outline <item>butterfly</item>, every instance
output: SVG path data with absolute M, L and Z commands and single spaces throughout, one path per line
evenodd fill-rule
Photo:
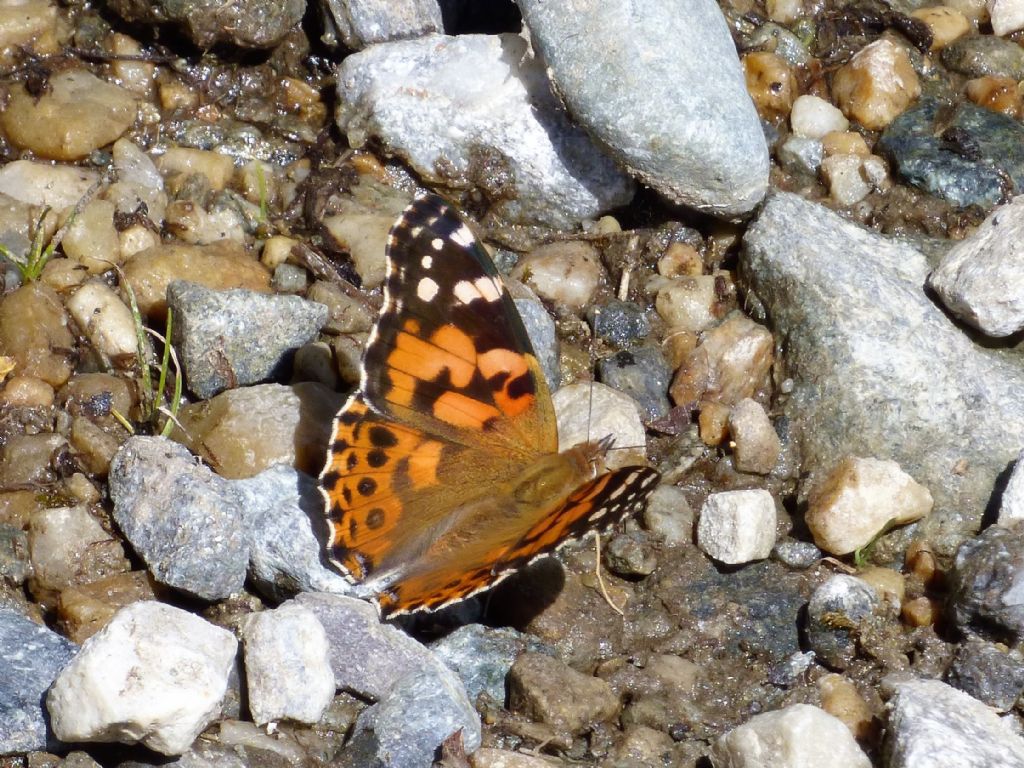
M 454 209 L 437 196 L 423 195 L 411 203 L 388 233 L 383 305 L 363 353 L 360 385 L 337 414 L 320 486 L 325 499 L 329 538 L 326 554 L 335 567 L 377 605 L 382 617 L 441 608 L 487 589 L 530 562 L 591 531 L 603 529 L 642 507 L 659 480 L 658 472 L 640 465 L 605 471 L 603 460 L 613 441 L 607 437 L 560 452 L 551 396 L 521 319 L 493 263 Z

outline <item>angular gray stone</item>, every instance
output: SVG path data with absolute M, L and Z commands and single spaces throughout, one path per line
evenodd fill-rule
M 961 645 L 945 676 L 945 682 L 1001 712 L 1010 710 L 1024 691 L 1024 658 L 1020 651 L 980 640 L 971 639 Z
M 334 22 L 337 33 L 345 47 L 353 51 L 361 50 L 370 45 L 387 41 L 419 37 L 425 34 L 443 31 L 441 8 L 436 0 L 327 0 L 326 6 Z
M 760 122 L 747 91 L 733 40 L 718 4 L 710 0 L 575 0 L 569 12 L 564 4 L 533 0 L 519 0 L 518 4 L 537 50 L 543 57 L 556 88 L 574 117 L 620 161 L 644 182 L 674 202 L 688 205 L 713 214 L 730 216 L 749 212 L 763 199 L 768 186 L 769 156 Z
M 949 576 L 949 603 L 954 621 L 961 631 L 984 633 L 1000 641 L 1017 642 L 1024 637 L 1024 524 L 1018 523 L 1012 526 L 992 526 L 973 539 L 964 543 L 957 552 L 953 568 Z
M 346 594 L 353 588 L 345 578 L 324 564 L 321 540 L 327 533 L 322 530 L 318 539 L 314 526 L 323 520 L 324 499 L 314 479 L 288 465 L 278 464 L 251 478 L 231 481 L 231 488 L 238 497 L 245 535 L 249 544 L 249 574 L 256 588 L 269 597 L 278 601 L 304 591 Z
M 808 604 L 807 635 L 810 649 L 829 666 L 840 670 L 850 665 L 855 656 L 857 639 L 861 626 L 871 618 L 879 605 L 879 596 L 872 587 L 862 580 L 850 575 L 836 574 L 815 589 Z
M 515 34 L 494 35 L 427 36 L 414 40 L 378 44 L 345 58 L 337 72 L 339 103 L 337 122 L 353 148 L 377 138 L 390 153 L 400 156 L 424 179 L 460 189 L 479 187 L 495 202 L 490 212 L 510 223 L 542 224 L 564 228 L 629 202 L 636 187 L 581 129 L 570 122 L 551 93 L 542 64 L 529 55 L 527 43 Z
M 1024 450 L 1022 450 L 1014 465 L 1002 497 L 998 520 L 1000 525 L 1011 525 L 1024 519 Z
M 222 479 L 196 460 L 186 448 L 165 438 L 136 436 L 125 442 L 112 461 L 109 476 L 110 495 L 114 503 L 113 516 L 119 527 L 158 581 L 204 600 L 216 600 L 228 597 L 242 588 L 249 558 L 249 549 L 242 523 L 242 509 L 229 481 Z
M 895 694 L 887 704 L 889 715 L 885 748 L 887 759 L 884 764 L 890 768 L 1018 768 L 1024 764 L 1024 740 L 990 708 L 978 700 L 939 681 L 921 679 L 894 684 Z
M 1018 454 L 1024 427 L 1024 367 L 1018 358 L 978 348 L 927 297 L 922 289 L 928 269 L 924 255 L 913 247 L 867 231 L 823 207 L 790 194 L 774 192 L 747 233 L 741 267 L 753 292 L 762 301 L 772 328 L 784 342 L 784 356 L 794 386 L 784 412 L 800 435 L 806 476 L 800 487 L 803 496 L 847 454 L 893 460 L 934 495 L 935 511 L 919 525 L 936 550 L 947 556 L 978 527 L 998 476 Z
M 174 313 L 173 340 L 184 369 L 188 388 L 202 399 L 207 399 L 226 389 L 263 382 L 287 374 L 295 350 L 314 339 L 327 320 L 328 307 L 294 296 L 279 296 L 241 289 L 217 291 L 186 281 L 174 281 L 167 288 L 167 304 Z
M 60 744 L 48 729 L 49 719 L 43 704 L 44 695 L 59 673 L 71 661 L 77 650 L 77 646 L 59 635 L 35 623 L 12 608 L 0 607 L 0 755 L 56 748 Z

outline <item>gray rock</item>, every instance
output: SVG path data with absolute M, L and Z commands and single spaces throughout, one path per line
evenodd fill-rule
M 628 578 L 645 577 L 654 572 L 657 566 L 657 560 L 647 536 L 642 532 L 631 532 L 622 534 L 617 534 L 612 537 L 604 551 L 604 561 L 609 570 L 616 575 Z
M 561 383 L 561 373 L 559 357 L 559 344 L 554 321 L 538 298 L 515 298 L 513 300 L 522 320 L 550 390 L 556 391 Z
M 250 552 L 242 526 L 242 511 L 230 483 L 197 462 L 185 447 L 164 438 L 136 436 L 125 442 L 112 461 L 109 476 L 110 494 L 114 504 L 113 516 L 125 536 L 159 582 L 205 600 L 224 599 L 243 587 Z
M 28 536 L 26 532 L 17 528 L 4 524 L 0 524 L 0 580 L 12 587 L 20 587 L 28 576 L 31 568 L 28 551 Z
M 587 309 L 587 318 L 597 336 L 618 346 L 626 346 L 632 342 L 646 338 L 650 332 L 650 325 L 644 308 L 635 302 L 612 299 L 600 307 L 594 306 Z
M 895 694 L 887 704 L 889 714 L 885 747 L 887 768 L 1020 768 L 1024 763 L 1024 741 L 985 704 L 937 680 L 913 680 L 894 684 Z
M 798 652 L 791 655 L 779 663 L 774 665 L 769 669 L 768 678 L 770 683 L 778 687 L 789 687 L 799 682 L 814 663 L 815 657 L 814 652 Z
M 381 701 L 364 711 L 357 719 L 352 740 L 345 750 L 364 755 L 373 755 L 371 760 L 364 759 L 358 764 L 395 768 L 418 768 L 432 764 L 437 750 L 447 737 L 461 729 L 463 744 L 467 753 L 475 751 L 481 744 L 480 720 L 461 682 L 454 672 L 441 665 L 421 669 L 401 679 Z
M 900 115 L 884 131 L 877 145 L 877 151 L 891 160 L 894 168 L 905 181 L 958 206 L 978 205 L 990 208 L 1024 185 L 1024 126 L 1011 117 L 965 102 L 951 116 L 942 118 L 945 130 L 938 136 L 934 128 L 942 104 L 929 98 Z
M 304 593 L 297 596 L 295 601 L 313 612 L 325 628 L 330 646 L 330 658 L 337 688 L 374 700 L 382 700 L 397 683 L 420 670 L 442 666 L 429 650 L 392 625 L 382 624 L 373 605 L 362 600 L 338 595 Z
M 307 288 L 309 279 L 309 274 L 303 267 L 285 262 L 277 266 L 274 270 L 272 281 L 272 286 L 276 292 L 289 294 L 296 294 L 304 292 Z
M 280 42 L 291 29 L 301 21 L 307 3 L 302 0 L 234 0 L 230 3 L 214 0 L 113 0 L 107 5 L 129 22 L 144 24 L 171 23 L 183 29 L 194 43 L 201 49 L 207 49 L 218 43 L 224 42 L 244 48 L 270 48 Z
M 788 567 L 801 570 L 811 567 L 822 558 L 823 554 L 819 548 L 810 542 L 787 540 L 776 544 L 772 551 L 771 556 Z
M 443 31 L 441 10 L 437 0 L 416 0 L 412 2 L 389 0 L 327 0 L 326 7 L 331 16 L 341 43 L 350 50 L 357 51 L 375 43 L 418 37 L 430 33 Z
M 379 44 L 345 58 L 338 70 L 338 125 L 356 149 L 376 137 L 388 151 L 403 158 L 422 178 L 459 189 L 479 187 L 495 202 L 490 212 L 511 223 L 540 223 L 563 229 L 630 201 L 636 187 L 582 130 L 571 124 L 550 91 L 542 63 L 530 56 L 526 42 L 516 35 L 427 35 L 415 40 Z
M 1024 691 L 1024 657 L 1018 650 L 1008 649 L 981 640 L 971 639 L 961 645 L 945 677 L 947 683 L 992 707 L 1004 712 L 1011 709 Z
M 492 701 L 500 705 L 504 703 L 506 696 L 506 678 L 513 663 L 520 654 L 526 651 L 554 654 L 553 650 L 532 636 L 507 627 L 493 628 L 477 624 L 467 624 L 431 644 L 430 648 L 439 659 L 459 676 L 465 687 L 470 700 L 475 702 L 481 693 L 486 693 Z
M 992 336 L 1008 336 L 1024 328 L 1024 196 L 1019 196 L 1010 203 L 996 208 L 970 236 L 956 244 L 945 256 L 938 267 L 929 277 L 929 284 L 951 311 L 966 322 Z
M 1010 527 L 994 526 L 962 545 L 957 553 L 952 572 L 949 576 L 950 586 L 949 603 L 954 621 L 961 630 L 994 635 L 995 639 L 1017 642 L 1024 637 L 1024 523 Z
M 987 34 L 961 37 L 945 47 L 941 54 L 942 63 L 951 70 L 972 78 L 988 75 L 1010 77 L 1017 80 L 1024 79 L 1024 50 L 1013 41 Z
M 283 377 L 287 373 L 295 350 L 314 339 L 327 320 L 328 310 L 326 306 L 297 297 L 272 295 L 242 289 L 215 291 L 187 281 L 174 281 L 167 288 L 167 304 L 174 314 L 173 340 L 183 365 L 189 389 L 202 399 L 207 399 L 227 389 Z
M 815 589 L 808 604 L 807 635 L 809 646 L 823 662 L 836 669 L 844 669 L 853 661 L 856 651 L 856 642 L 861 626 L 871 618 L 880 604 L 877 592 L 860 578 L 838 573 Z
M 824 151 L 822 142 L 816 139 L 791 135 L 782 144 L 777 151 L 778 161 L 786 171 L 792 174 L 801 174 L 809 176 L 816 176 L 821 165 Z
M 43 705 L 44 694 L 62 669 L 70 662 L 77 650 L 76 645 L 46 628 L 35 623 L 12 608 L 0 607 L 0 686 L 0 755 L 57 748 L 60 744 L 49 730 L 49 718 Z
M 658 486 L 648 499 L 643 515 L 644 526 L 650 533 L 670 547 L 682 546 L 692 542 L 695 516 L 683 490 L 673 485 L 663 484 Z
M 729 216 L 749 212 L 763 199 L 768 185 L 769 157 L 760 122 L 747 91 L 732 38 L 718 5 L 710 0 L 690 0 L 668 3 L 651 0 L 579 0 L 568 13 L 562 4 L 531 0 L 517 2 L 537 50 L 544 59 L 557 90 L 576 119 L 637 177 L 672 201 L 715 214 Z
M 245 534 L 249 544 L 249 574 L 255 586 L 264 594 L 277 601 L 305 591 L 345 594 L 351 591 L 351 586 L 345 578 L 324 564 L 321 541 L 327 532 L 322 530 L 319 539 L 313 525 L 322 525 L 324 501 L 314 479 L 288 465 L 278 464 L 251 478 L 232 481 L 231 488 L 238 497 Z
M 977 348 L 921 291 L 929 268 L 923 255 L 913 248 L 866 231 L 825 208 L 787 193 L 773 194 L 746 235 L 742 266 L 751 288 L 764 305 L 775 333 L 786 340 L 786 364 L 794 386 L 784 408 L 792 429 L 799 432 L 806 476 L 800 487 L 802 496 L 848 454 L 893 460 L 933 494 L 936 510 L 918 525 L 940 554 L 951 556 L 962 541 L 977 529 L 997 477 L 1020 450 L 1020 435 L 1024 433 L 1024 367 L 1011 358 Z
M 1024 450 L 1022 450 L 1014 465 L 1003 493 L 998 519 L 1000 525 L 1012 525 L 1024 519 Z
M 660 349 L 653 347 L 641 347 L 635 349 L 622 351 L 610 357 L 600 360 L 598 364 L 598 377 L 600 381 L 632 397 L 642 409 L 645 419 L 654 420 L 666 415 L 670 409 L 671 405 L 666 394 L 673 373 Z

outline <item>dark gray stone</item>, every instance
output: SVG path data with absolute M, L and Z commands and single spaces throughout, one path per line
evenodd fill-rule
M 313 340 L 327 319 L 328 309 L 324 305 L 293 296 L 279 296 L 241 289 L 216 291 L 185 281 L 173 281 L 167 289 L 167 304 L 174 313 L 173 339 L 185 372 L 187 387 L 201 399 L 208 399 L 226 389 L 282 378 L 289 372 L 292 357 L 297 348 Z
M 270 48 L 280 42 L 290 30 L 301 21 L 306 5 L 304 0 L 237 0 L 227 3 L 216 0 L 111 0 L 106 5 L 128 21 L 145 25 L 170 23 L 182 28 L 200 49 L 207 49 L 218 43 L 227 43 L 245 48 Z
M 954 622 L 964 632 L 972 631 L 991 636 L 998 640 L 1017 642 L 1024 638 L 1024 523 L 1010 527 L 992 526 L 972 540 L 965 542 L 958 551 L 950 578 L 949 602 Z
M 631 201 L 636 185 L 596 146 L 584 131 L 571 123 L 551 91 L 543 64 L 529 54 L 525 39 L 513 34 L 497 35 L 426 35 L 415 40 L 382 43 L 346 57 L 338 69 L 338 125 L 354 149 L 375 138 L 390 152 L 401 157 L 423 178 L 458 189 L 474 187 L 483 190 L 493 202 L 490 212 L 509 223 L 542 224 L 564 229 Z
M 43 700 L 45 693 L 60 672 L 76 653 L 77 646 L 59 635 L 33 622 L 13 608 L 0 607 L 0 707 L 0 755 L 57 748 L 60 744 L 49 730 L 49 719 Z
M 939 110 L 943 108 L 938 101 L 926 100 L 897 117 L 884 131 L 878 143 L 878 151 L 890 159 L 897 173 L 908 183 L 961 207 L 972 205 L 992 207 L 1024 185 L 1024 126 L 1011 117 L 965 102 L 957 108 L 955 114 L 943 119 L 944 131 L 937 136 L 935 126 Z
M 823 662 L 836 669 L 844 669 L 851 664 L 856 654 L 857 640 L 860 629 L 874 614 L 879 605 L 878 593 L 861 579 L 843 574 L 836 574 L 814 590 L 808 605 L 807 628 L 807 638 L 811 649 Z
M 961 645 L 946 675 L 946 683 L 1003 712 L 1011 709 L 1024 691 L 1024 657 L 1020 652 L 983 641 L 971 639 Z
M 337 35 L 344 46 L 353 51 L 361 50 L 367 46 L 388 41 L 419 37 L 429 33 L 443 31 L 441 8 L 436 0 L 332 0 L 327 0 L 326 5 L 333 20 Z
M 811 542 L 787 540 L 776 544 L 772 551 L 772 557 L 790 568 L 802 570 L 810 567 L 820 560 L 823 555 L 820 549 Z
M 109 476 L 110 495 L 114 505 L 113 516 L 124 535 L 158 581 L 204 600 L 219 600 L 238 592 L 244 584 L 249 556 L 249 547 L 243 530 L 242 509 L 229 481 L 222 479 L 196 460 L 186 448 L 165 438 L 136 436 L 125 442 L 112 461 Z
M 299 592 L 324 592 L 347 594 L 352 588 L 345 578 L 324 564 L 322 543 L 327 534 L 323 521 L 324 499 L 314 479 L 288 465 L 276 465 L 251 478 L 232 481 L 232 489 L 238 496 L 245 533 L 248 540 L 250 557 L 249 573 L 254 585 L 264 594 L 275 600 L 280 601 Z
M 628 345 L 632 342 L 646 338 L 650 332 L 650 324 L 644 308 L 637 303 L 615 299 L 611 299 L 602 306 L 588 308 L 587 317 L 596 336 L 620 347 Z
M 812 652 L 799 652 L 793 654 L 769 669 L 768 677 L 770 684 L 784 688 L 789 687 L 801 681 L 814 662 L 816 655 Z
M 641 347 L 636 349 L 622 351 L 608 358 L 602 359 L 598 364 L 598 377 L 600 381 L 632 397 L 640 407 L 646 420 L 654 420 L 667 414 L 671 406 L 666 395 L 672 373 L 662 352 L 657 347 Z
M 689 205 L 709 213 L 729 216 L 748 212 L 760 202 L 768 187 L 769 156 L 760 121 L 748 95 L 733 41 L 719 6 L 709 0 L 687 0 L 669 4 L 654 0 L 577 0 L 568 13 L 563 4 L 532 0 L 520 0 L 517 4 L 556 89 L 574 117 L 637 177 L 675 203 Z
M 932 514 L 917 525 L 940 554 L 951 557 L 960 543 L 977 531 L 996 480 L 1020 451 L 1020 437 L 1024 432 L 1024 367 L 1018 358 L 979 348 L 928 299 L 922 288 L 930 268 L 923 254 L 913 247 L 867 231 L 823 207 L 786 193 L 773 194 L 747 233 L 741 267 L 751 289 L 761 301 L 776 337 L 785 339 L 786 364 L 793 388 L 783 407 L 793 435 L 799 435 L 804 473 L 800 486 L 802 497 L 846 455 L 891 459 L 932 493 L 936 505 Z
M 1024 49 L 1013 41 L 992 35 L 987 34 L 962 37 L 946 46 L 941 52 L 941 60 L 946 67 L 968 77 L 975 78 L 987 75 L 1011 77 L 1016 80 L 1024 79 Z

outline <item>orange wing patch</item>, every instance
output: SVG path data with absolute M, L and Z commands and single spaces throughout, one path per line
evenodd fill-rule
M 386 562 L 395 540 L 395 528 L 401 524 L 404 510 L 402 495 L 438 484 L 437 470 L 441 460 L 442 444 L 409 427 L 381 420 L 359 398 L 351 398 L 336 420 L 329 460 L 321 476 L 321 485 L 328 504 L 328 522 L 331 532 L 328 550 L 329 558 L 353 581 L 362 581 Z

